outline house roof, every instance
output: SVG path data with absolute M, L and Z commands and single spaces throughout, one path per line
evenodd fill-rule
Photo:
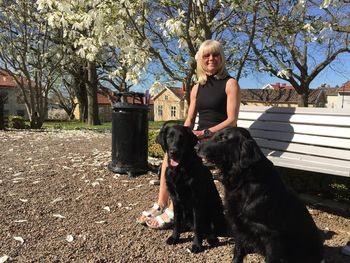
M 184 88 L 174 87 L 165 87 L 163 90 L 153 97 L 153 101 L 154 100 L 157 98 L 167 90 L 168 90 L 174 94 L 175 96 L 181 100 L 183 100 L 185 98 L 186 94 L 186 90 Z
M 339 88 L 338 89 L 337 91 L 340 92 L 350 92 L 350 81 L 348 81 Z
M 13 78 L 6 72 L 0 69 L 0 88 L 13 88 L 17 87 L 17 85 Z
M 285 83 L 281 83 L 271 84 L 269 83 L 262 87 L 262 89 L 279 89 L 294 90 L 294 87 L 290 85 L 288 85 Z
M 107 98 L 108 97 L 99 93 L 97 93 L 97 101 L 99 105 L 110 105 L 111 103 L 109 99 Z
M 298 103 L 298 96 L 297 92 L 293 89 L 294 90 L 282 89 L 245 89 L 241 89 L 241 100 L 244 104 L 244 102 L 265 102 L 278 103 L 276 102 L 283 103 Z M 312 104 L 316 102 L 322 94 L 321 93 L 325 94 L 325 91 L 322 89 L 314 89 L 310 91 L 308 101 L 309 104 Z
M 115 96 L 115 100 L 111 101 L 106 95 L 99 93 L 97 93 L 97 101 L 99 105 L 112 105 L 110 104 L 116 102 L 117 98 Z M 135 99 L 131 96 L 127 96 L 126 98 L 126 102 L 130 104 L 142 104 L 139 98 L 137 97 L 135 97 Z M 144 97 L 142 97 L 143 104 L 146 104 L 146 98 Z M 153 104 L 153 100 L 151 98 L 149 104 Z

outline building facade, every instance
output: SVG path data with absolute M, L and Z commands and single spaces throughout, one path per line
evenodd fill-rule
M 166 87 L 160 92 L 155 96 L 153 97 L 154 121 L 180 120 L 184 120 L 187 114 L 188 106 L 186 99 L 185 100 L 186 95 L 186 91 L 184 87 L 180 88 L 169 87 L 171 88 Z
M 0 70 L 0 92 L 1 96 L 4 98 L 4 117 L 7 117 L 11 115 L 17 116 L 21 116 L 28 120 L 28 115 L 25 103 L 23 97 L 21 89 L 17 86 L 17 84 L 13 78 L 5 72 Z

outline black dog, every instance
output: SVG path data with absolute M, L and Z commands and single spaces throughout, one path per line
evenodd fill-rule
M 194 230 L 194 237 L 192 245 L 192 252 L 197 253 L 203 250 L 202 244 L 203 238 L 207 238 L 208 243 L 212 246 L 218 243 L 217 234 L 225 233 L 227 224 L 223 212 L 223 207 L 221 199 L 214 183 L 212 175 L 209 169 L 203 165 L 202 161 L 197 155 L 194 148 L 198 141 L 197 137 L 193 134 L 190 128 L 179 125 L 162 127 L 156 140 L 167 154 L 168 158 L 168 167 L 166 171 L 166 180 L 167 188 L 173 203 L 174 209 L 174 222 L 173 233 L 167 240 L 167 244 L 178 244 L 181 232 L 188 228 Z
M 323 259 L 323 246 L 319 231 L 305 206 L 298 197 L 286 188 L 273 164 L 264 155 L 250 134 L 245 128 L 229 127 L 215 134 L 212 139 L 201 144 L 198 151 L 199 155 L 216 164 L 223 172 L 223 183 L 225 190 L 225 204 L 228 214 L 228 218 L 232 223 L 235 234 L 234 263 L 243 262 L 244 257 L 249 253 L 259 253 L 265 256 L 267 263 L 277 262 L 292 263 L 320 263 Z

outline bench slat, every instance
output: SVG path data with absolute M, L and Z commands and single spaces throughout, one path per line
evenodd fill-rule
M 333 137 L 340 138 L 338 137 L 346 138 L 350 138 L 350 128 L 342 127 L 318 126 L 303 124 L 293 124 L 281 123 L 269 122 L 269 123 L 261 121 L 242 120 L 238 120 L 238 126 L 250 129 L 266 130 L 273 131 L 282 131 L 286 132 L 316 135 Z
M 316 166 L 308 162 L 303 162 L 299 160 L 297 161 L 292 159 L 288 159 L 277 157 L 269 156 L 268 158 L 275 164 L 273 165 L 289 168 L 303 170 L 322 173 L 328 174 L 332 174 L 342 176 L 350 177 L 349 170 L 348 168 L 344 168 L 325 164 L 319 164 Z
M 261 148 L 265 148 L 273 150 L 283 151 L 304 154 L 334 158 L 335 159 L 341 159 L 350 161 L 350 151 L 348 150 L 329 148 L 317 146 L 303 144 L 291 143 L 277 141 L 255 138 L 256 141 Z
M 301 115 L 294 114 L 272 113 L 267 113 L 247 112 L 239 111 L 239 119 L 242 120 L 266 121 L 272 122 L 293 123 L 321 125 L 332 126 L 346 127 L 350 127 L 350 116 L 336 116 L 314 115 L 307 115 L 299 114 Z
M 303 155 L 287 152 L 276 151 L 272 151 L 267 149 L 262 149 L 263 153 L 268 157 L 282 158 L 285 159 L 293 159 L 291 160 L 306 162 L 312 164 L 313 166 L 321 164 L 322 165 L 326 164 L 330 166 L 340 167 L 341 169 L 345 168 L 349 170 L 350 172 L 350 163 L 349 161 L 334 159 L 327 158 L 316 156 L 307 155 Z
M 282 132 L 269 131 L 255 130 L 250 130 L 251 135 L 255 138 L 268 139 L 274 138 L 273 140 L 285 142 L 303 143 L 303 144 L 323 146 L 334 148 L 339 148 L 350 149 L 350 139 L 333 138 L 310 135 L 301 134 L 297 134 Z M 350 155 L 350 150 L 349 153 Z
M 309 108 L 299 107 L 296 108 L 292 107 L 284 107 L 262 106 L 247 106 L 243 105 L 241 106 L 240 107 L 240 111 L 243 112 L 255 112 L 276 113 L 286 113 L 293 114 L 324 115 L 346 116 L 350 116 L 350 111 L 346 109 L 323 108 L 317 108 L 307 107 Z

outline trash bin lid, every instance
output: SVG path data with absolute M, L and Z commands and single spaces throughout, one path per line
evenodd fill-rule
M 126 102 L 117 102 L 112 105 L 112 109 L 114 110 L 121 109 L 147 109 L 148 107 L 147 105 L 143 104 L 130 104 Z

